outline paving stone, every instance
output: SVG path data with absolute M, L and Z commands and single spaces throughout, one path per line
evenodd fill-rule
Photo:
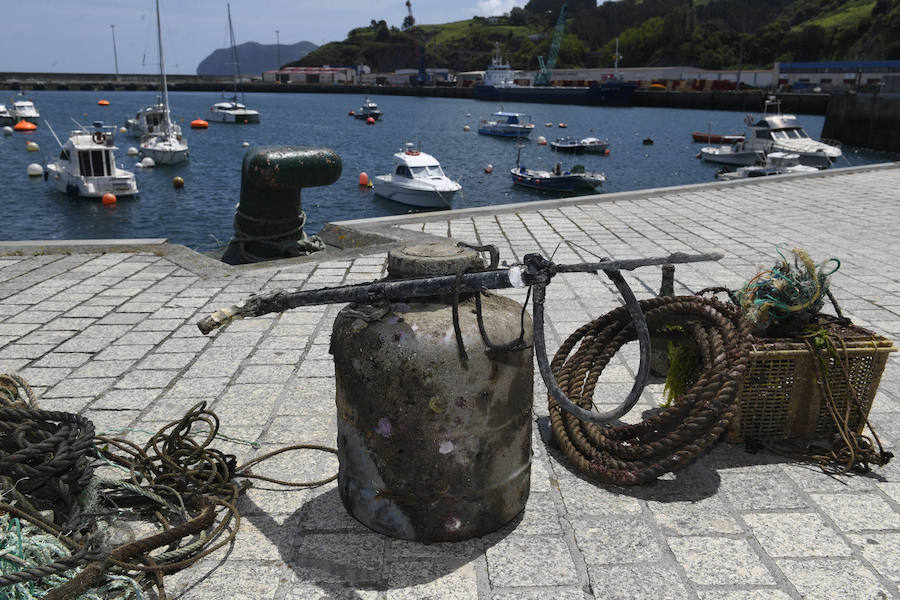
M 814 560 L 790 559 L 778 559 L 777 565 L 801 595 L 801 597 L 819 600 L 861 600 L 886 599 L 896 594 L 896 589 L 892 592 L 886 589 L 872 572 L 855 560 L 839 559 L 818 559 Z
M 388 588 L 385 593 L 386 600 L 464 600 L 477 597 L 476 569 L 473 564 L 418 559 L 414 561 L 390 563 L 386 569 Z
M 667 541 L 679 564 L 683 567 L 688 578 L 697 585 L 744 585 L 775 584 L 774 578 L 745 540 L 722 537 L 698 537 L 668 537 Z
M 792 481 L 785 478 L 777 471 L 757 468 L 749 472 L 720 472 L 721 482 L 720 488 L 729 502 L 735 509 L 744 510 L 792 509 L 804 508 L 808 505 L 805 495 L 801 494 Z
M 700 590 L 697 592 L 700 600 L 790 600 L 791 596 L 786 592 L 778 589 L 767 588 L 765 589 L 739 590 Z
M 322 533 L 310 533 L 294 536 L 294 553 L 288 564 L 296 579 L 308 582 L 343 582 L 357 584 L 363 583 L 378 584 L 383 583 L 384 550 L 385 537 L 374 533 L 346 533 L 342 534 Z
M 491 585 L 503 587 L 577 585 L 578 575 L 568 547 L 562 537 L 552 536 L 521 536 L 514 534 L 502 539 L 485 550 Z
M 115 385 L 116 388 L 164 388 L 170 384 L 178 375 L 178 371 L 164 370 L 132 370 L 122 377 Z
M 868 561 L 882 576 L 895 582 L 900 582 L 900 532 L 881 532 L 865 534 L 851 534 L 846 537 L 861 553 L 864 559 Z
M 597 600 L 685 600 L 691 597 L 677 573 L 672 567 L 659 564 L 650 564 L 646 565 L 589 565 L 588 570 L 594 595 Z
M 70 378 L 62 380 L 50 389 L 43 393 L 42 397 L 49 398 L 82 397 L 93 397 L 101 394 L 114 383 L 115 379 L 111 378 L 88 378 L 80 379 Z
M 742 527 L 734 518 L 729 515 L 727 509 L 719 498 L 712 497 L 689 502 L 663 502 L 649 501 L 648 505 L 655 517 L 664 535 L 736 534 L 742 532 Z
M 842 531 L 874 530 L 887 528 L 894 529 L 900 529 L 900 513 L 893 509 L 880 495 L 872 494 L 811 494 L 812 498 Z
M 640 503 L 637 499 L 625 497 L 619 494 L 614 493 L 607 487 L 572 476 L 567 473 L 565 477 L 559 476 L 556 483 L 563 500 L 566 512 L 572 515 L 604 515 L 638 514 L 642 511 Z M 554 472 L 559 473 L 559 468 L 554 465 Z
M 262 564 L 257 561 L 235 561 L 217 564 L 202 563 L 197 567 L 183 571 L 166 578 L 166 590 L 172 597 L 185 600 L 207 598 L 251 598 L 261 600 L 273 598 L 282 578 L 282 569 L 281 565 Z
M 843 541 L 836 531 L 832 530 L 819 515 L 812 513 L 783 513 L 777 514 L 762 513 L 743 515 L 744 519 L 767 554 L 773 557 L 845 556 L 849 556 L 852 551 Z
M 641 514 L 620 517 L 612 516 L 599 517 L 591 516 L 580 518 L 577 527 L 573 527 L 577 546 L 581 551 L 588 566 L 619 563 L 635 563 L 662 560 L 662 550 L 657 536 Z
M 551 598 L 554 600 L 583 600 L 587 597 L 583 591 L 576 589 L 562 589 L 559 587 L 536 589 L 531 588 L 513 589 L 510 591 L 504 591 L 496 592 L 491 596 L 491 600 L 544 600 Z

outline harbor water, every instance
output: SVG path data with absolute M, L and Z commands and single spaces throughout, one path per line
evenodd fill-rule
M 529 113 L 537 126 L 521 150 L 522 166 L 550 169 L 557 160 L 565 169 L 580 163 L 588 170 L 606 173 L 606 193 L 713 181 L 717 166 L 695 158 L 703 144 L 693 143 L 690 132 L 743 133 L 745 113 L 629 107 L 594 107 L 521 103 L 500 105 L 484 101 L 373 95 L 385 115 L 373 126 L 348 115 L 358 109 L 364 98 L 345 94 L 247 94 L 243 101 L 261 114 L 259 125 L 229 125 L 212 122 L 206 130 L 190 130 L 190 121 L 204 117 L 207 107 L 221 98 L 217 93 L 181 92 L 169 94 L 174 118 L 181 125 L 191 149 L 189 163 L 149 169 L 133 168 L 139 158 L 126 155 L 129 146 L 138 147 L 138 139 L 117 134 L 117 162 L 136 174 L 140 195 L 110 204 L 64 196 L 40 177 L 26 176 L 29 163 L 46 164 L 60 153 L 47 124 L 51 125 L 63 142 L 75 125 L 73 119 L 88 127 L 96 120 L 119 127 L 141 107 L 156 102 L 156 93 L 116 91 L 36 91 L 27 93 L 42 115 L 38 130 L 0 138 L 0 199 L 12 221 L 2 232 L 6 240 L 161 238 L 204 252 L 219 249 L 231 239 L 234 209 L 239 199 L 241 164 L 248 147 L 275 145 L 328 147 L 340 154 L 344 173 L 334 185 L 302 191 L 302 205 L 308 216 L 307 233 L 316 233 L 326 222 L 404 214 L 417 210 L 375 196 L 372 190 L 358 186 L 361 171 L 371 176 L 391 172 L 394 154 L 410 141 L 439 159 L 447 175 L 461 184 L 464 192 L 454 201 L 453 209 L 497 205 L 558 197 L 513 186 L 508 173 L 518 159 L 516 141 L 477 134 L 478 119 L 499 110 Z M 561 154 L 536 143 L 539 135 L 550 141 L 565 136 L 594 136 L 610 140 L 609 155 Z M 837 167 L 896 161 L 898 156 L 846 147 Z M 797 115 L 810 136 L 820 136 L 824 116 Z M 184 189 L 175 189 L 171 180 L 178 175 L 185 181 Z M 26 152 L 28 140 L 38 142 L 39 152 Z M 15 92 L 7 91 L 0 94 L 8 106 Z M 97 105 L 99 99 L 109 100 L 109 106 Z

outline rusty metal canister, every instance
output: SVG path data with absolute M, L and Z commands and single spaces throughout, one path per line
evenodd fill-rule
M 524 343 L 512 351 L 493 351 L 485 343 L 477 325 L 475 296 L 458 298 L 458 325 L 464 351 L 460 349 L 453 320 L 453 297 L 413 298 L 383 306 L 351 305 L 340 311 L 334 323 L 330 347 L 335 361 L 340 496 L 348 512 L 371 529 L 393 537 L 425 542 L 462 540 L 494 531 L 515 517 L 525 507 L 530 482 L 533 379 L 532 322 L 519 303 L 499 295 L 481 293 L 480 300 L 487 339 L 496 346 L 521 337 Z M 477 252 L 443 244 L 426 244 L 389 252 L 389 278 L 446 275 L 484 267 Z

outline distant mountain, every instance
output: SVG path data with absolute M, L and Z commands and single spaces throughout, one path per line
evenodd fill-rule
M 298 60 L 317 48 L 317 45 L 307 41 L 303 41 L 294 44 L 266 45 L 253 42 L 246 42 L 236 46 L 240 74 L 259 74 L 267 70 L 277 69 L 282 65 Z M 229 75 L 233 73 L 231 48 L 221 48 L 216 50 L 200 62 L 197 68 L 197 75 Z M 280 53 L 281 65 L 277 62 Z

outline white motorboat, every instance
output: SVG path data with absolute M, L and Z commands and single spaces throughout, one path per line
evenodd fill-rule
M 781 152 L 771 152 L 766 155 L 765 163 L 761 165 L 742 166 L 732 173 L 725 170 L 716 171 L 716 178 L 722 180 L 728 180 L 788 174 L 819 172 L 817 167 L 799 164 L 799 155 Z
M 836 143 L 828 143 L 811 138 L 803 129 L 794 115 L 780 113 L 780 101 L 771 96 L 764 103 L 764 115 L 753 124 L 752 117 L 748 117 L 747 123 L 750 134 L 745 142 L 747 148 L 767 153 L 772 152 L 783 152 L 798 155 L 800 164 L 822 168 L 827 168 L 843 155 L 841 149 Z
M 140 139 L 139 150 L 141 155 L 152 158 L 157 165 L 178 164 L 189 159 L 189 149 L 179 126 L 172 122 L 169 105 L 164 55 L 163 51 L 159 7 L 159 0 L 156 0 L 156 8 L 161 87 L 162 109 L 158 114 L 159 120 L 159 126 L 158 130 L 144 134 Z
M 485 71 L 483 85 L 497 88 L 516 87 L 516 80 L 528 77 L 520 71 L 513 70 L 508 62 L 504 61 L 501 55 L 499 42 L 495 42 L 495 47 L 491 62 Z
M 11 99 L 11 107 L 9 111 L 15 122 L 25 120 L 37 125 L 40 115 L 32 100 L 19 100 Z
M 524 138 L 529 137 L 535 126 L 529 114 L 499 111 L 492 114 L 490 118 L 484 118 L 480 120 L 478 133 L 503 137 Z
M 377 121 L 380 119 L 383 113 L 378 106 L 378 104 L 367 97 L 365 97 L 364 103 L 357 112 L 355 112 L 353 116 L 358 119 L 366 120 L 370 117 Z
M 138 110 L 134 119 L 126 119 L 126 128 L 128 134 L 138 138 L 148 134 L 158 133 L 162 130 L 165 114 L 165 106 L 160 98 L 158 103 L 144 107 Z M 177 126 L 173 122 L 172 126 Z
M 605 153 L 609 147 L 609 141 L 594 137 L 587 137 L 580 140 L 581 145 L 585 152 L 590 152 Z
M 233 94 L 230 100 L 213 104 L 208 110 L 205 119 L 210 122 L 218 122 L 240 124 L 251 124 L 260 123 L 259 111 L 249 109 L 242 103 L 238 102 L 238 85 L 240 77 L 239 67 L 230 11 L 230 4 L 227 4 L 228 24 L 232 56 L 233 78 Z
M 16 122 L 13 116 L 5 105 L 5 104 L 0 103 L 0 127 L 12 125 Z
M 58 159 L 47 164 L 45 168 L 45 179 L 51 180 L 57 190 L 68 195 L 92 198 L 100 198 L 107 193 L 111 193 L 118 197 L 136 195 L 138 191 L 134 174 L 116 165 L 114 152 L 117 148 L 114 144 L 114 127 L 105 127 L 100 123 L 95 123 L 92 131 L 84 128 L 71 132 L 69 139 L 64 144 L 60 143 L 61 149 Z
M 448 178 L 444 173 L 438 161 L 432 155 L 413 149 L 413 143 L 407 143 L 405 150 L 394 154 L 394 173 L 375 176 L 374 190 L 375 194 L 396 202 L 412 206 L 430 208 L 449 208 L 454 197 L 461 189 L 461 185 Z
M 721 164 L 733 166 L 746 166 L 763 163 L 765 159 L 765 152 L 758 150 L 754 150 L 748 149 L 744 143 L 740 142 L 732 145 L 710 146 L 701 148 L 698 157 L 706 161 Z

